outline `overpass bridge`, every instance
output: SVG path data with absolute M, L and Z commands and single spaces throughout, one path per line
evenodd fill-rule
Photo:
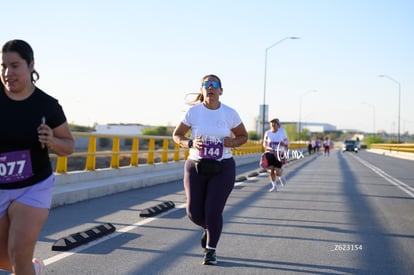
M 60 206 L 129 190 L 146 187 L 162 183 L 181 179 L 184 161 L 188 155 L 188 150 L 181 148 L 173 142 L 171 137 L 149 136 L 111 135 L 105 134 L 73 133 L 79 143 L 87 145 L 87 151 L 78 150 L 70 157 L 61 157 L 51 154 L 52 159 L 55 159 L 56 181 L 52 203 L 52 207 Z M 262 152 L 262 145 L 260 141 L 249 141 L 240 148 L 234 148 L 233 153 L 236 161 L 236 165 L 241 166 L 247 164 L 257 164 Z M 367 151 L 408 159 L 414 159 L 414 144 L 382 144 L 373 146 L 375 148 Z M 294 161 L 307 153 L 307 142 L 291 142 L 288 161 Z M 69 163 L 75 158 L 84 158 L 84 169 L 78 168 L 72 171 L 68 171 Z M 109 168 L 97 168 L 97 161 L 99 157 L 108 157 Z M 111 145 L 110 150 L 107 148 L 99 149 L 99 143 L 100 139 Z M 121 159 L 126 156 L 128 160 L 124 166 L 121 165 Z
M 185 212 L 185 196 L 181 181 L 183 160 L 143 164 L 138 166 L 78 171 L 58 173 L 54 197 L 54 206 L 35 249 L 35 255 L 45 260 L 48 274 L 269 274 L 409 274 L 414 268 L 414 220 L 414 158 L 409 155 L 404 158 L 388 157 L 389 150 L 377 151 L 363 150 L 357 154 L 334 150 L 329 157 L 322 154 L 311 155 L 289 162 L 284 169 L 288 184 L 276 193 L 269 193 L 268 175 L 258 167 L 259 153 L 236 155 L 237 177 L 244 180 L 238 181 L 229 199 L 224 213 L 225 225 L 218 249 L 218 266 L 201 266 L 202 253 L 199 244 L 201 230 L 188 221 Z M 115 232 L 76 248 L 65 251 L 54 251 L 51 246 L 63 237 L 106 223 L 114 224 Z M 174 202 L 175 207 L 152 218 L 140 217 L 140 213 L 147 208 L 165 201 Z
M 362 150 L 359 154 L 334 150 L 329 157 L 314 154 L 289 163 L 285 169 L 287 184 L 276 193 L 269 193 L 268 174 L 260 172 L 257 161 L 247 161 L 237 166 L 237 177 L 246 179 L 237 183 L 225 208 L 223 233 L 217 250 L 219 262 L 217 266 L 201 266 L 202 252 L 200 242 L 201 231 L 188 220 L 185 211 L 185 196 L 181 180 L 167 179 L 161 183 L 56 207 L 52 211 L 36 247 L 35 256 L 45 259 L 48 274 L 235 274 L 390 274 L 405 275 L 414 270 L 414 217 L 412 213 L 414 206 L 414 161 L 391 157 Z M 55 251 L 51 249 L 58 239 L 107 222 L 112 224 L 117 231 L 89 243 L 67 251 Z M 173 201 L 176 207 L 153 217 L 140 217 L 140 213 L 147 208 L 165 201 Z

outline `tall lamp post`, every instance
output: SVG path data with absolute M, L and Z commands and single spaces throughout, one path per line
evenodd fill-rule
M 375 106 L 366 102 L 362 102 L 362 104 L 365 104 L 371 107 L 372 107 L 373 111 L 373 135 L 375 135 L 375 116 L 376 118 Z
M 264 138 L 265 128 L 266 118 L 265 120 L 266 108 L 266 92 L 267 72 L 267 62 L 268 50 L 269 50 L 279 44 L 286 40 L 291 39 L 299 39 L 299 37 L 298 37 L 288 36 L 290 37 L 286 37 L 276 42 L 265 49 L 265 56 L 264 75 L 264 90 L 263 97 L 262 116 L 262 139 Z
M 387 75 L 379 75 L 379 77 L 383 77 L 388 79 L 392 81 L 398 85 L 398 143 L 400 143 L 400 115 L 401 97 L 401 87 L 400 83 L 391 77 Z
M 299 139 L 302 131 L 301 112 L 302 114 L 302 98 L 306 95 L 310 93 L 313 93 L 318 91 L 316 90 L 312 90 L 308 91 L 304 93 L 300 96 L 299 113 L 299 120 L 298 127 Z

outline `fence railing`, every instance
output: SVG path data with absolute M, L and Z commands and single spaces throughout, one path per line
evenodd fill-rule
M 391 151 L 398 152 L 414 153 L 414 144 L 405 143 L 401 144 L 391 144 L 379 143 L 377 144 L 371 144 L 371 149 L 378 149 Z
M 74 132 L 73 134 L 77 142 L 83 139 L 83 143 L 88 145 L 83 149 L 76 149 L 74 153 L 69 156 L 61 157 L 51 153 L 50 156 L 56 173 L 66 173 L 69 171 L 80 171 L 84 170 L 91 171 L 102 168 L 119 168 L 122 166 L 137 166 L 141 164 L 145 164 L 166 163 L 172 161 L 176 162 L 184 160 L 188 157 L 188 149 L 182 148 L 173 141 L 172 137 L 165 136 L 119 135 Z M 248 142 L 239 147 L 231 149 L 234 156 L 252 154 L 260 153 L 263 150 L 261 141 L 255 141 L 249 140 Z M 298 142 L 290 144 L 290 149 L 297 149 L 307 147 L 305 143 Z

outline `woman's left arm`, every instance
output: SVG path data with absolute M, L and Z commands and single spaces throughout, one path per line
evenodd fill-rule
M 71 133 L 69 126 L 67 122 L 64 122 L 64 123 L 53 129 L 52 128 L 53 134 L 52 138 L 47 141 L 46 145 L 55 153 L 60 156 L 66 156 L 72 154 L 74 150 L 74 144 L 75 146 L 74 138 Z
M 224 140 L 224 146 L 232 148 L 240 146 L 247 142 L 248 138 L 248 134 L 243 123 L 241 123 L 236 127 L 232 129 L 231 130 L 233 134 L 233 137 L 226 137 Z

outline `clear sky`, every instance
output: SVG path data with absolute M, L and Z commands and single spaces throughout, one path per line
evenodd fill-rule
M 259 105 L 263 104 L 265 49 L 286 37 L 297 36 L 298 40 L 285 40 L 268 50 L 266 101 L 270 117 L 278 117 L 282 121 L 298 121 L 300 114 L 302 122 L 320 122 L 333 124 L 339 129 L 397 132 L 399 108 L 401 113 L 400 126 L 402 132 L 414 133 L 414 1 L 408 0 L 215 0 L 206 1 L 186 0 L 104 0 L 96 1 L 74 0 L 68 1 L 44 0 L 34 1 L 23 0 L 2 2 L 2 17 L 1 44 L 15 38 L 26 40 L 34 47 L 36 68 L 40 75 L 38 86 L 59 100 L 70 122 L 91 127 L 94 123 L 139 123 L 147 125 L 176 125 L 184 114 L 186 94 L 199 91 L 201 77 L 212 72 L 222 78 L 224 92 L 220 100 L 238 111 L 248 130 L 254 130 L 254 122 L 259 114 Z M 401 89 L 401 107 L 398 107 L 399 82 Z M 398 82 L 377 76 L 386 75 Z

